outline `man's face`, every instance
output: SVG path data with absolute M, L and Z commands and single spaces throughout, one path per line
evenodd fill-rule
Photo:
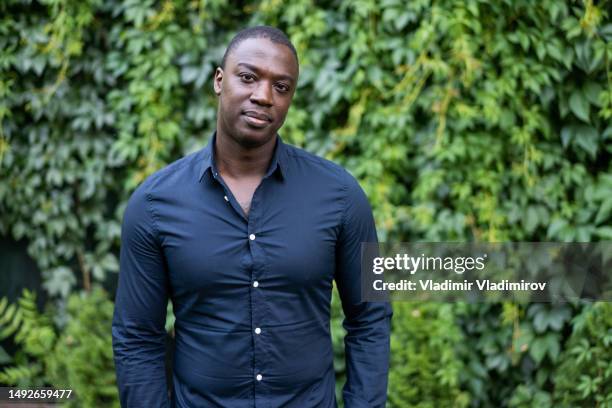
M 217 123 L 219 132 L 230 137 L 245 148 L 252 148 L 261 146 L 273 139 L 277 131 L 283 124 L 297 84 L 298 68 L 296 58 L 287 46 L 273 42 L 266 38 L 250 38 L 239 43 L 226 58 L 225 69 L 217 68 L 214 80 L 214 89 L 219 98 L 218 119 Z

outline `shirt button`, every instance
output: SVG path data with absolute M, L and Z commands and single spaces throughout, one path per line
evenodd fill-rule
M 256 237 L 255 234 L 251 234 L 250 233 L 249 238 L 251 241 L 255 240 Z
M 261 374 L 257 374 L 256 377 L 257 381 L 261 381 L 263 378 Z
M 225 201 L 229 201 L 228 197 L 225 195 L 224 198 Z
M 255 287 L 255 288 L 259 286 L 259 282 L 258 281 L 254 281 L 253 283 L 253 287 Z
M 261 333 L 261 329 L 258 327 L 259 328 L 255 328 L 255 332 L 256 334 L 260 334 Z

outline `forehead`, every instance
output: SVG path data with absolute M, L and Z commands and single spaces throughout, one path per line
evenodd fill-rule
M 255 67 L 260 71 L 264 71 L 272 75 L 281 76 L 289 76 L 296 80 L 298 75 L 298 68 L 295 56 L 287 45 L 274 42 L 267 38 L 248 38 L 239 43 L 229 54 L 226 62 L 228 67 L 235 67 L 239 64 L 246 64 Z

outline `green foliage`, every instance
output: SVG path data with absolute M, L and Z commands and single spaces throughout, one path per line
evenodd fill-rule
M 574 311 L 571 305 L 523 304 L 506 303 L 498 305 L 485 305 L 463 304 L 457 305 L 457 321 L 467 339 L 458 352 L 462 360 L 467 362 L 466 368 L 461 374 L 461 382 L 473 397 L 473 402 L 480 406 L 495 406 L 508 405 L 516 407 L 537 406 L 551 406 L 552 397 L 551 393 L 554 387 L 551 377 L 557 368 L 560 352 L 563 347 L 563 334 L 571 330 L 570 318 Z
M 297 46 L 301 59 L 299 90 L 282 133 L 285 139 L 345 164 L 361 181 L 373 204 L 381 238 L 397 240 L 534 240 L 587 241 L 612 238 L 612 179 L 610 175 L 612 144 L 612 77 L 610 66 L 612 26 L 605 3 L 544 1 L 462 2 L 421 0 L 407 4 L 398 0 L 346 2 L 318 5 L 309 0 L 286 3 L 268 0 L 238 8 L 224 1 L 88 1 L 48 0 L 38 4 L 13 0 L 0 4 L 0 175 L 0 232 L 29 240 L 29 251 L 45 275 L 45 288 L 53 295 L 66 297 L 77 284 L 88 289 L 92 280 L 102 281 L 117 268 L 116 252 L 123 206 L 130 192 L 151 172 L 203 144 L 214 125 L 216 101 L 209 82 L 229 38 L 242 24 L 268 23 L 286 29 Z
M 2 230 L 30 240 L 30 252 L 45 272 L 49 292 L 66 296 L 76 282 L 75 270 L 64 267 L 75 260 L 85 286 L 89 278 L 103 280 L 107 271 L 116 271 L 116 260 L 110 249 L 117 243 L 122 206 L 108 201 L 110 196 L 122 199 L 151 172 L 202 143 L 214 124 L 215 101 L 208 82 L 229 35 L 237 28 L 231 17 L 279 25 L 290 33 L 302 56 L 300 86 L 283 134 L 289 140 L 344 163 L 363 183 L 372 200 L 382 238 L 510 240 L 542 239 L 587 241 L 610 236 L 611 180 L 609 175 L 611 146 L 610 27 L 606 10 L 588 1 L 581 6 L 550 0 L 539 2 L 411 2 L 408 6 L 398 1 L 345 3 L 323 9 L 303 0 L 283 6 L 271 0 L 239 10 L 223 2 L 79 2 L 78 6 L 60 0 L 30 9 L 16 2 L 3 3 L 2 38 L 2 156 L 0 196 Z
M 470 398 L 468 394 L 460 389 L 459 375 L 463 368 L 463 362 L 458 359 L 456 351 L 458 344 L 464 341 L 463 335 L 454 322 L 454 313 L 451 305 L 437 305 L 433 303 L 409 303 L 399 302 L 394 304 L 393 326 L 391 340 L 391 368 L 388 391 L 388 406 L 393 407 L 416 407 L 420 408 L 449 407 L 469 407 Z
M 113 305 L 105 291 L 96 287 L 90 293 L 74 294 L 69 297 L 67 313 L 69 317 L 67 327 L 57 328 L 50 319 L 51 310 L 44 314 L 37 311 L 34 295 L 26 289 L 16 305 L 9 305 L 4 297 L 0 302 L 0 321 L 5 328 L 3 335 L 10 336 L 17 344 L 21 345 L 20 354 L 14 359 L 16 364 L 5 368 L 0 373 L 0 383 L 26 388 L 50 386 L 60 389 L 72 389 L 75 397 L 66 406 L 85 407 L 104 407 L 119 406 L 115 377 L 112 352 L 110 328 L 112 317 Z
M 113 311 L 113 305 L 108 296 L 103 290 L 96 288 L 90 293 L 71 296 L 68 302 L 68 313 L 71 318 L 58 339 L 53 351 L 47 360 L 49 377 L 56 388 L 73 389 L 78 399 L 73 404 L 77 407 L 102 407 L 119 406 L 115 375 L 112 349 L 111 326 Z
M 597 303 L 592 308 L 586 309 L 574 318 L 574 329 L 560 358 L 560 364 L 554 376 L 555 388 L 555 398 L 560 406 L 585 406 L 612 407 L 612 303 Z
M 74 368 L 62 367 L 58 358 L 53 369 L 81 386 L 95 380 L 99 390 L 81 390 L 87 404 L 111 402 L 108 336 L 68 344 L 67 330 L 74 339 L 87 334 L 71 323 L 74 318 L 92 333 L 104 333 L 104 314 L 98 325 L 65 303 L 73 292 L 116 277 L 120 222 L 127 197 L 148 174 L 204 144 L 215 125 L 216 100 L 211 88 L 212 75 L 231 36 L 242 26 L 266 23 L 288 31 L 300 55 L 300 83 L 281 135 L 288 141 L 343 164 L 360 180 L 372 203 L 381 241 L 592 241 L 612 239 L 612 29 L 608 1 L 509 0 L 501 1 L 364 0 L 323 2 L 266 0 L 236 4 L 222 0 L 85 0 L 0 1 L 0 233 L 28 241 L 28 251 L 42 272 L 45 290 L 57 300 L 55 321 L 67 323 L 59 332 L 48 319 L 27 313 L 36 309 L 0 304 L 3 334 L 13 336 L 21 348 L 4 374 L 14 382 L 40 382 L 49 368 L 40 353 L 51 344 L 71 356 Z M 458 305 L 452 314 L 445 305 L 425 305 L 421 311 L 431 317 L 431 329 L 407 310 L 394 317 L 394 359 L 390 398 L 396 406 L 421 394 L 421 406 L 468 401 L 474 406 L 545 406 L 559 402 L 576 405 L 606 402 L 605 375 L 595 371 L 598 364 L 578 362 L 570 350 L 580 348 L 598 357 L 610 322 L 604 319 L 600 330 L 580 328 L 573 316 L 591 316 L 591 305 Z M 334 297 L 332 327 L 339 390 L 344 377 L 341 313 Z M 87 359 L 101 371 L 94 379 L 79 359 Z M 426 394 L 441 375 L 445 379 L 439 394 Z M 438 353 L 433 355 L 403 353 L 398 338 L 414 353 Z M 574 390 L 559 371 L 574 375 Z M 444 359 L 450 365 L 437 372 L 432 369 Z M 99 313 L 108 313 L 106 302 L 99 299 Z M 411 390 L 406 377 L 422 388 Z M 424 341 L 414 345 L 407 333 Z M 462 335 L 455 356 L 449 354 Z M 432 337 L 441 330 L 441 344 Z M 450 314 L 461 332 L 452 328 Z M 460 360 L 463 367 L 453 379 Z
M 340 299 L 335 284 L 332 296 L 332 304 L 330 320 L 330 328 L 334 353 L 334 368 L 336 376 L 336 397 L 339 407 L 343 407 L 342 388 L 346 380 L 346 368 L 344 350 L 344 338 L 346 334 L 346 331 L 342 325 L 344 317 L 341 307 Z
M 52 328 L 50 319 L 38 312 L 34 293 L 24 289 L 22 296 L 16 304 L 9 304 L 6 298 L 0 299 L 0 339 L 12 338 L 15 344 L 21 346 L 20 352 L 13 359 L 17 364 L 13 366 L 4 368 L 0 373 L 0 383 L 29 387 L 43 385 L 40 377 L 44 369 L 44 357 L 49 354 L 56 340 L 56 334 Z

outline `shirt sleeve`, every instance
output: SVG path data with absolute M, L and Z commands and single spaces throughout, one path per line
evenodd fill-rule
M 159 242 L 151 207 L 143 185 L 134 192 L 128 203 L 123 219 L 121 241 L 119 282 L 116 296 L 112 327 L 112 339 L 119 394 L 122 407 L 170 407 L 165 370 L 165 321 L 168 298 L 168 283 L 164 259 Z
M 377 237 L 372 212 L 365 194 L 354 178 L 347 173 L 348 185 L 344 212 L 337 249 L 336 281 L 345 317 L 343 325 L 347 332 L 344 340 L 346 361 L 347 380 L 342 392 L 346 408 L 365 408 L 384 407 L 386 402 L 390 347 L 390 325 L 392 310 L 390 302 L 361 302 L 361 242 L 377 242 Z

